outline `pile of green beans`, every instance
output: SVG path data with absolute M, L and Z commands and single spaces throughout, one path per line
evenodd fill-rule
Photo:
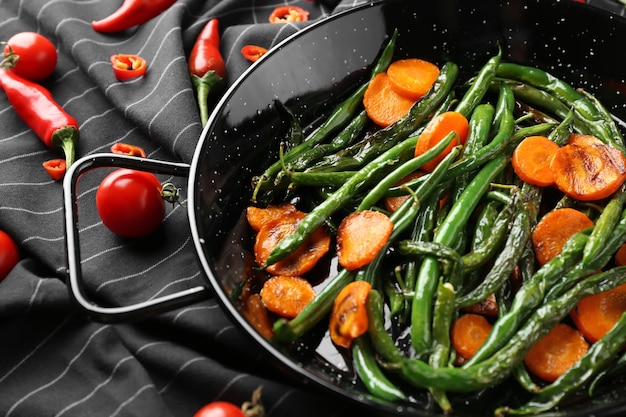
M 622 134 L 598 99 L 539 69 L 503 61 L 499 52 L 487 60 L 471 80 L 460 80 L 457 64 L 445 61 L 434 85 L 426 95 L 415 103 L 406 116 L 387 128 L 373 128 L 361 104 L 367 81 L 357 87 L 308 138 L 304 138 L 294 122 L 284 143 L 293 143 L 254 183 L 253 203 L 262 205 L 294 200 L 308 213 L 294 233 L 281 241 L 266 261 L 269 265 L 289 255 L 320 227 L 326 224 L 332 232 L 341 219 L 353 211 L 371 209 L 384 211 L 385 197 L 409 195 L 401 207 L 389 215 L 395 227 L 386 247 L 373 262 L 357 271 L 338 270 L 329 277 L 315 299 L 295 318 L 275 321 L 274 328 L 276 343 L 291 343 L 328 318 L 334 298 L 352 280 L 366 280 L 373 286 L 367 303 L 369 331 L 355 340 L 349 354 L 361 383 L 372 395 L 388 402 L 409 403 L 415 391 L 426 392 L 446 414 L 464 402 L 455 400 L 460 394 L 494 388 L 507 379 L 516 380 L 529 396 L 524 404 L 495 404 L 490 411 L 495 415 L 534 415 L 553 408 L 578 389 L 601 383 L 608 367 L 622 363 L 619 352 L 626 343 L 626 315 L 567 372 L 552 384 L 534 380 L 525 371 L 522 360 L 534 343 L 564 319 L 583 297 L 605 291 L 626 282 L 626 268 L 612 264 L 614 252 L 626 241 L 625 187 L 606 200 L 589 204 L 561 196 L 557 190 L 525 184 L 513 173 L 510 162 L 514 147 L 527 136 L 543 134 L 562 146 L 573 132 L 593 134 L 606 143 L 625 152 Z M 560 254 L 541 267 L 537 264 L 530 244 L 531 232 L 543 213 L 566 204 L 586 211 L 596 225 L 571 237 Z M 423 128 L 434 115 L 451 110 L 460 112 L 470 120 L 469 136 L 464 147 L 457 146 L 433 172 L 399 186 L 398 182 L 438 154 L 454 138 L 452 134 L 431 151 L 415 159 L 412 152 Z M 450 337 L 450 327 L 463 308 L 482 301 L 495 294 L 499 310 L 490 335 L 475 356 L 462 365 L 455 365 L 455 354 Z M 392 63 L 397 33 L 393 35 L 372 70 L 372 77 Z M 522 282 L 512 290 L 513 276 Z

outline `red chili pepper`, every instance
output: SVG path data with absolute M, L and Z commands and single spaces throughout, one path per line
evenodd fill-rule
M 66 165 L 68 169 L 74 161 L 76 143 L 79 138 L 79 128 L 76 119 L 67 113 L 53 98 L 49 91 L 37 83 L 27 80 L 11 71 L 5 70 L 0 70 L 0 85 L 6 94 L 15 111 L 21 118 L 49 148 L 60 148 L 65 154 Z
M 122 143 L 117 143 L 111 146 L 111 153 L 122 154 L 132 156 L 136 156 L 145 157 L 147 156 L 145 151 L 139 146 Z
M 256 61 L 269 50 L 265 48 L 257 45 L 245 45 L 241 50 L 243 57 L 252 62 Z
M 65 174 L 67 167 L 66 161 L 63 159 L 53 159 L 43 162 L 43 166 L 46 171 L 53 180 L 60 180 Z
M 190 53 L 188 66 L 191 78 L 196 91 L 202 125 L 205 126 L 208 120 L 208 100 L 210 95 L 217 89 L 223 87 L 226 71 L 224 61 L 220 51 L 219 23 L 217 19 L 211 19 L 207 23 L 198 36 Z
M 95 31 L 105 33 L 118 32 L 143 24 L 162 13 L 175 3 L 176 0 L 124 0 L 123 4 L 115 12 L 104 19 L 92 22 L 92 27 Z
M 272 12 L 269 17 L 269 23 L 303 22 L 308 21 L 309 12 L 301 7 L 295 6 L 277 6 Z
M 113 68 L 114 74 L 118 80 L 122 81 L 142 76 L 144 75 L 147 69 L 147 61 L 138 55 L 122 54 L 117 54 L 110 57 L 110 61 Z

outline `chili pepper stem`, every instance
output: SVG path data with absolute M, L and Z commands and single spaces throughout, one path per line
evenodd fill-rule
M 191 76 L 192 82 L 196 91 L 202 126 L 204 127 L 208 121 L 209 115 L 209 108 L 208 101 L 210 96 L 217 88 L 221 86 L 223 79 L 214 70 L 210 70 L 201 77 L 194 75 Z
M 56 130 L 52 135 L 52 145 L 61 149 L 65 155 L 66 167 L 69 168 L 75 160 L 75 146 L 79 136 L 79 131 L 73 126 L 66 126 Z

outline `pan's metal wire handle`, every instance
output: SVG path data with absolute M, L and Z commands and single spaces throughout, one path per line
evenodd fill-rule
M 188 178 L 190 166 L 186 164 L 169 162 L 116 154 L 102 153 L 81 158 L 72 164 L 65 175 L 63 183 L 64 196 L 66 253 L 68 268 L 67 280 L 70 295 L 88 316 L 97 321 L 114 323 L 119 322 L 127 322 L 145 318 L 149 316 L 162 313 L 206 299 L 209 293 L 209 288 L 205 286 L 198 286 L 157 298 L 126 306 L 103 307 L 90 300 L 86 294 L 83 282 L 80 258 L 77 200 L 77 186 L 79 177 L 84 173 L 94 168 L 111 167 L 128 168 Z

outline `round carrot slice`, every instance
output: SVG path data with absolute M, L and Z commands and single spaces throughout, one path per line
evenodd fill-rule
M 301 276 L 312 269 L 317 263 L 330 249 L 331 237 L 326 228 L 321 227 L 295 251 L 285 258 L 271 265 L 267 266 L 266 271 L 274 275 Z M 307 215 L 300 211 L 293 211 L 285 214 L 269 222 L 262 227 L 257 235 L 254 248 L 256 264 L 263 266 L 272 251 L 282 239 L 294 233 L 299 223 Z
M 626 310 L 626 283 L 610 290 L 583 298 L 572 312 L 571 316 L 577 327 L 589 342 L 593 343 L 597 341 L 612 328 Z
M 534 344 L 524 358 L 524 362 L 526 366 L 531 373 L 544 381 L 551 382 L 555 380 L 565 372 L 587 352 L 589 345 L 581 333 L 572 327 L 563 323 L 559 323 L 547 334 Z
M 348 348 L 354 339 L 367 332 L 369 324 L 367 313 L 366 302 L 372 286 L 366 281 L 358 280 L 360 281 L 354 281 L 346 285 L 335 298 L 329 324 L 329 331 L 331 339 L 337 346 Z
M 340 265 L 349 270 L 357 269 L 370 263 L 385 245 L 393 229 L 393 224 L 389 218 L 381 212 L 370 210 L 365 210 L 352 213 L 345 218 L 341 223 L 337 231 L 337 247 L 338 261 Z
M 387 73 L 379 73 L 370 81 L 364 95 L 363 101 L 364 107 L 368 116 L 373 122 L 382 127 L 386 127 L 397 121 L 408 113 L 409 110 L 414 103 L 414 101 L 406 98 L 398 94 L 392 87 L 388 77 Z
M 439 75 L 439 68 L 434 64 L 425 60 L 414 58 L 393 61 L 387 69 L 387 74 L 392 87 L 398 94 L 411 100 L 416 101 L 426 94 L 434 83 Z
M 535 227 L 532 233 L 531 237 L 536 258 L 539 264 L 543 265 L 560 253 L 567 240 L 573 235 L 594 225 L 593 221 L 585 214 L 573 208 L 562 208 L 551 211 L 542 218 Z
M 451 342 L 458 355 L 465 361 L 471 358 L 478 350 L 487 338 L 492 328 L 491 324 L 483 315 L 471 313 L 467 313 L 460 316 L 454 323 L 451 330 Z
M 463 114 L 453 111 L 447 111 L 436 116 L 429 122 L 420 135 L 416 144 L 414 155 L 416 157 L 423 154 L 442 140 L 449 134 L 454 131 L 457 135 L 458 141 L 453 141 L 437 156 L 430 161 L 424 164 L 421 169 L 431 173 L 435 168 L 451 151 L 456 146 L 460 144 L 465 144 L 469 130 L 469 123 L 467 119 Z
M 555 182 L 554 175 L 550 165 L 554 156 L 559 149 L 558 145 L 545 136 L 531 136 L 524 139 L 516 148 L 513 153 L 511 162 L 514 170 L 518 177 L 524 181 L 531 184 L 542 187 L 552 186 Z
M 315 290 L 309 282 L 305 279 L 300 277 L 286 276 L 274 276 L 267 280 L 260 291 L 260 295 L 264 305 L 269 310 L 283 317 L 290 318 L 296 317 L 316 296 Z
M 257 232 L 266 224 L 286 213 L 296 211 L 296 207 L 290 203 L 281 203 L 283 204 L 272 205 L 262 208 L 253 206 L 249 206 L 246 211 L 247 220 L 253 230 Z
M 611 196 L 626 180 L 626 158 L 621 151 L 606 144 L 593 136 L 572 134 L 568 143 L 557 151 L 551 163 L 551 168 L 554 174 L 556 187 L 570 197 L 585 201 L 602 199 Z

